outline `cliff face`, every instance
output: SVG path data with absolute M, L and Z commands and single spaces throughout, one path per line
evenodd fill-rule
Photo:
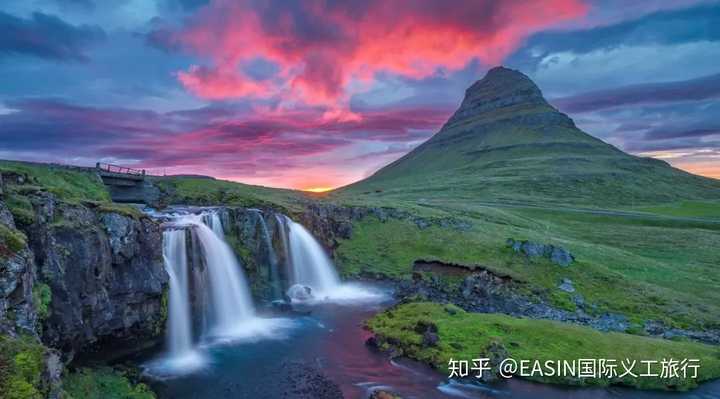
M 60 200 L 53 194 L 28 186 L 25 179 L 11 176 L 5 179 L 4 202 L 12 203 L 11 212 L 4 203 L 0 207 L 0 220 L 5 228 L 22 236 L 24 246 L 16 247 L 11 256 L 5 256 L 0 274 L 0 307 L 5 325 L 14 320 L 14 327 L 32 333 L 37 332 L 46 346 L 61 349 L 68 359 L 78 352 L 111 347 L 116 349 L 124 343 L 134 344 L 161 334 L 166 316 L 164 293 L 167 288 L 167 278 L 162 261 L 162 236 L 159 223 L 123 208 L 113 209 L 93 203 L 73 203 Z
M 38 202 L 37 223 L 29 228 L 30 243 L 36 258 L 40 280 L 49 286 L 52 296 L 49 315 L 43 326 L 43 340 L 51 346 L 61 348 L 66 352 L 76 351 L 112 338 L 114 346 L 120 341 L 134 341 L 151 337 L 161 332 L 164 321 L 163 294 L 168 279 L 162 264 L 162 238 L 159 225 L 149 219 L 90 209 L 84 206 L 58 204 L 49 196 Z
M 35 332 L 37 319 L 32 292 L 35 279 L 35 271 L 33 254 L 29 249 L 24 236 L 18 231 L 12 214 L 4 203 L 0 201 L 0 230 L 2 234 L 2 239 L 0 243 L 0 333 L 14 333 L 18 331 L 23 331 L 31 334 Z

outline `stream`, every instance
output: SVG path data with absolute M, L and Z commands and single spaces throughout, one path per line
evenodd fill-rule
M 493 384 L 463 384 L 449 380 L 425 365 L 405 359 L 390 359 L 364 345 L 371 333 L 362 327 L 365 321 L 393 304 L 393 291 L 386 285 L 342 282 L 326 252 L 308 230 L 284 215 L 274 215 L 286 264 L 279 264 L 265 218 L 272 217 L 259 210 L 251 210 L 253 217 L 259 220 L 270 264 L 270 282 L 274 293 L 281 286 L 280 271 L 286 270 L 287 298 L 257 307 L 250 295 L 248 282 L 240 262 L 227 242 L 220 210 L 212 208 L 180 209 L 164 214 L 164 264 L 170 278 L 169 311 L 166 348 L 141 356 L 145 376 L 160 398 L 186 399 L 237 398 L 333 398 L 343 396 L 350 399 L 367 398 L 376 390 L 392 391 L 405 399 L 474 398 L 562 399 L 567 398 L 667 398 L 720 399 L 720 381 L 710 382 L 689 393 L 646 392 L 623 388 L 571 388 L 533 383 L 517 379 L 504 380 Z
M 227 343 L 218 343 L 204 347 L 207 363 L 204 368 L 186 375 L 155 379 L 151 384 L 161 398 L 284 398 L 289 386 L 289 370 L 284 366 L 293 361 L 313 364 L 341 388 L 345 398 L 367 398 L 373 390 L 384 389 L 400 394 L 404 398 L 434 399 L 439 398 L 518 398 L 547 399 L 664 398 L 705 399 L 720 398 L 720 381 L 710 382 L 691 392 L 683 393 L 648 392 L 622 388 L 567 388 L 533 383 L 515 379 L 489 385 L 465 385 L 447 382 L 445 378 L 428 367 L 409 360 L 392 360 L 367 348 L 364 343 L 371 333 L 362 328 L 363 322 L 393 303 L 388 299 L 373 303 L 347 304 L 322 303 L 309 307 L 310 314 L 285 316 L 284 327 L 278 327 L 275 335 L 265 335 L 261 338 Z

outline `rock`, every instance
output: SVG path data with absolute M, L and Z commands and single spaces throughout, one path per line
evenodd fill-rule
M 550 255 L 550 261 L 560 266 L 565 267 L 569 266 L 574 260 L 574 256 L 566 250 L 560 247 L 553 246 Z
M 45 353 L 45 368 L 43 378 L 46 382 L 45 385 L 49 387 L 49 391 L 48 398 L 52 399 L 61 398 L 63 397 L 62 382 L 62 374 L 64 369 L 64 365 L 61 359 L 61 355 L 58 351 L 50 349 Z
M 374 350 L 379 350 L 379 343 L 377 337 L 373 335 L 374 336 L 369 337 L 365 342 L 365 345 Z
M 540 257 L 545 255 L 546 247 L 545 245 L 532 242 L 528 241 L 523 241 L 521 245 L 521 250 L 526 256 L 531 257 Z
M 484 371 L 479 380 L 486 383 L 496 381 L 499 375 L 499 367 L 503 360 L 510 357 L 505 347 L 500 343 L 496 341 L 492 341 L 488 346 L 480 357 L 489 359 L 489 363 L 491 370 L 487 371 Z
M 13 244 L 6 242 L 7 237 L 2 237 L 0 243 L 0 333 L 8 333 L 13 334 L 20 331 L 34 335 L 36 334 L 37 317 L 32 292 L 36 277 L 34 256 L 25 242 L 18 241 Z M 21 238 L 21 234 L 17 229 L 12 215 L 4 203 L 0 201 L 0 225 L 16 238 Z
M 288 288 L 287 295 L 291 300 L 296 301 L 306 301 L 314 298 L 311 287 L 306 286 L 298 284 L 296 284 Z
M 142 341 L 154 339 L 163 332 L 166 314 L 163 297 L 166 291 L 168 278 L 162 263 L 162 236 L 159 224 L 147 218 L 136 219 L 130 216 L 113 212 L 104 212 L 99 209 L 57 201 L 52 194 L 45 193 L 34 198 L 36 222 L 25 231 L 37 264 L 38 280 L 50 288 L 49 316 L 43 323 L 43 342 L 60 349 L 67 355 L 91 349 L 135 347 Z
M 513 252 L 523 254 L 529 258 L 538 257 L 542 257 L 546 258 L 555 264 L 564 267 L 569 266 L 575 259 L 571 253 L 563 248 L 558 246 L 542 244 L 525 240 L 526 241 L 519 241 L 509 237 L 506 241 L 506 245 L 511 248 Z
M 561 290 L 565 292 L 571 293 L 575 292 L 575 287 L 574 289 L 573 282 L 569 279 L 562 279 L 561 284 L 557 287 Z
M 438 342 L 439 342 L 439 338 L 438 334 L 430 331 L 426 331 L 423 335 L 422 344 L 425 347 L 432 347 L 437 346 Z
M 283 398 L 292 399 L 343 399 L 344 395 L 338 385 L 331 380 L 317 367 L 309 363 L 296 361 L 286 362 L 281 365 L 282 369 L 288 371 L 285 384 L 287 387 L 282 395 Z
M 402 397 L 391 392 L 384 390 L 375 390 L 377 391 L 373 391 L 369 397 L 369 399 L 402 399 Z

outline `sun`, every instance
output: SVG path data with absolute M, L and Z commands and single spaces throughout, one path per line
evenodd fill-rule
M 316 193 L 320 193 L 327 192 L 333 190 L 333 187 L 312 187 L 310 188 L 306 188 L 301 190 L 304 191 Z

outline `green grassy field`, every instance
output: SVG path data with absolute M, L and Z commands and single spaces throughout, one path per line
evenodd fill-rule
M 711 218 L 716 219 L 720 219 L 720 201 L 682 201 L 682 202 L 658 205 L 654 206 L 648 206 L 640 207 L 634 210 L 647 212 L 662 215 L 682 217 Z
M 152 181 L 167 197 L 170 204 L 189 204 L 215 206 L 219 205 L 253 207 L 258 207 L 262 206 L 292 210 L 300 209 L 299 200 L 306 197 L 305 193 L 295 190 L 279 189 L 250 185 L 227 181 L 204 178 L 186 177 L 153 177 Z
M 63 388 L 65 392 L 65 397 L 72 399 L 153 399 L 157 397 L 148 386 L 144 384 L 132 384 L 125 375 L 109 368 L 100 368 L 98 369 L 82 369 L 68 374 L 63 380 Z
M 67 201 L 78 201 L 82 200 L 97 201 L 110 201 L 109 193 L 98 176 L 90 170 L 84 170 L 77 168 L 54 167 L 50 165 L 8 161 L 0 161 L 0 173 L 16 173 L 31 177 L 33 181 L 26 185 L 25 190 L 44 189 Z
M 698 382 L 720 377 L 720 347 L 687 342 L 677 342 L 616 333 L 601 333 L 589 328 L 553 322 L 509 317 L 504 315 L 468 313 L 452 305 L 442 305 L 430 303 L 408 303 L 380 314 L 368 321 L 368 326 L 379 336 L 381 349 L 389 349 L 388 341 L 402 350 L 402 354 L 433 365 L 447 376 L 450 358 L 468 360 L 484 357 L 491 358 L 503 348 L 507 356 L 516 360 L 545 361 L 588 359 L 613 359 L 617 361 L 619 374 L 623 372 L 620 362 L 628 359 L 637 361 L 634 368 L 626 363 L 638 376 L 648 367 L 642 361 L 661 361 L 665 359 L 699 359 L 698 379 L 676 378 L 668 379 L 656 377 L 592 378 L 586 379 L 552 376 L 536 376 L 528 379 L 543 382 L 577 385 L 626 385 L 644 389 L 670 389 L 685 390 L 696 386 Z M 423 345 L 422 328 L 417 328 L 418 324 L 422 326 L 435 325 L 438 331 L 439 341 L 436 346 Z M 660 369 L 658 364 L 652 370 L 659 373 Z
M 341 242 L 336 251 L 336 259 L 343 274 L 380 273 L 397 278 L 410 278 L 414 260 L 434 260 L 467 265 L 478 265 L 499 273 L 508 275 L 525 284 L 528 292 L 535 292 L 561 307 L 571 306 L 570 295 L 557 289 L 562 278 L 569 278 L 586 303 L 594 305 L 597 313 L 609 311 L 623 314 L 639 325 L 646 320 L 661 320 L 669 325 L 685 328 L 720 328 L 720 251 L 720 224 L 714 221 L 684 220 L 673 218 L 632 216 L 518 207 L 500 208 L 485 206 L 465 206 L 459 209 L 436 210 L 429 214 L 463 218 L 473 225 L 469 232 L 437 227 L 421 229 L 409 221 L 391 220 L 384 223 L 372 217 L 355 223 L 352 239 Z M 564 269 L 545 260 L 529 261 L 506 248 L 505 241 L 509 237 L 559 245 L 576 255 L 576 262 Z

